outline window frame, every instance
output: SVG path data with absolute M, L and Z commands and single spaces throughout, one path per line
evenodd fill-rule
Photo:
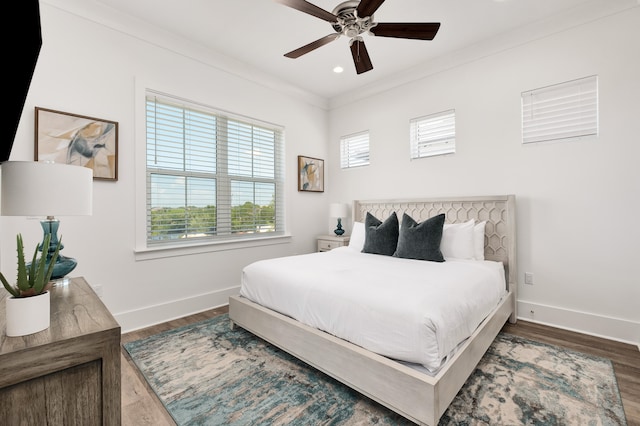
M 363 131 L 343 136 L 340 139 L 340 166 L 342 170 L 364 167 L 370 165 L 370 135 L 369 130 Z M 366 151 L 366 160 L 357 161 L 354 157 L 364 156 L 363 153 L 357 153 L 353 152 L 363 148 L 362 152 Z
M 597 74 L 585 77 L 526 91 L 521 93 L 521 132 L 522 144 L 559 141 L 599 135 L 599 83 Z
M 455 154 L 456 150 L 456 118 L 455 109 L 451 109 L 442 111 L 411 119 L 409 123 L 410 160 L 414 160 L 442 155 Z M 418 133 L 421 126 L 427 127 L 428 131 L 423 137 L 419 138 Z M 445 121 L 444 126 L 438 126 L 438 122 Z M 437 134 L 444 132 L 444 134 Z
M 136 209 L 135 246 L 134 251 L 136 260 L 144 260 L 190 254 L 270 245 L 290 242 L 291 236 L 287 229 L 285 214 L 286 208 L 284 192 L 285 179 L 284 158 L 285 149 L 284 144 L 285 131 L 283 126 L 231 113 L 204 105 L 195 101 L 191 101 L 153 89 L 142 81 L 136 81 L 136 115 L 142 119 L 136 120 L 136 167 L 135 171 L 136 191 Z M 158 244 L 149 244 L 147 237 L 147 181 L 146 98 L 148 94 L 153 94 L 204 108 L 211 111 L 227 115 L 244 122 L 248 121 L 259 126 L 266 126 L 278 129 L 281 133 L 280 140 L 274 152 L 274 161 L 276 185 L 276 204 L 279 208 L 277 232 L 270 232 L 263 235 L 253 234 L 244 235 L 239 238 L 233 235 L 215 238 L 195 239 L 191 241 L 169 242 Z

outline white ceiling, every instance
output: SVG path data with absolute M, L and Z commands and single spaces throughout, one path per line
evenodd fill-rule
M 626 0 L 387 0 L 375 13 L 375 22 L 441 22 L 440 30 L 433 41 L 412 40 L 378 37 L 367 35 L 363 37 L 374 67 L 372 71 L 357 75 L 354 68 L 347 38 L 342 37 L 297 59 L 285 58 L 283 54 L 334 32 L 330 23 L 270 0 L 99 0 L 95 2 L 159 27 L 174 34 L 280 78 L 292 85 L 328 100 L 358 90 L 363 90 L 409 73 L 428 68 L 432 63 L 471 52 L 481 55 L 490 50 L 501 49 L 575 25 L 608 13 L 614 8 L 626 8 L 637 2 Z M 313 0 L 312 3 L 329 12 L 342 0 Z M 338 75 L 331 70 L 339 64 L 345 71 Z

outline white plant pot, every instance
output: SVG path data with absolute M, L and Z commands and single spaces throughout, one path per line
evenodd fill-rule
M 47 329 L 50 325 L 50 294 L 48 291 L 39 295 L 35 296 L 20 298 L 16 298 L 12 296 L 5 298 L 6 302 L 6 334 L 11 337 L 22 336 L 32 334 Z

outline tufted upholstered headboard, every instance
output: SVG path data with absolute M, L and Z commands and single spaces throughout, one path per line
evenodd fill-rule
M 505 195 L 501 196 L 482 196 L 426 199 L 384 200 L 354 200 L 353 205 L 352 216 L 354 222 L 364 222 L 367 211 L 382 221 L 395 211 L 400 221 L 404 212 L 419 223 L 440 213 L 445 213 L 446 217 L 445 223 L 459 223 L 474 219 L 478 221 L 487 221 L 485 229 L 485 259 L 502 262 L 505 266 L 506 283 L 507 289 L 511 291 L 516 295 L 517 287 L 516 244 L 515 195 Z

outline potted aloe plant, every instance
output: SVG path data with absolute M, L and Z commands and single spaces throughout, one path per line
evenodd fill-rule
M 7 336 L 23 336 L 41 331 L 49 327 L 50 321 L 50 297 L 49 292 L 50 280 L 61 246 L 61 238 L 58 242 L 55 251 L 50 254 L 43 253 L 40 259 L 36 259 L 39 247 L 35 249 L 31 263 L 27 265 L 25 261 L 22 235 L 17 234 L 17 255 L 18 259 L 17 272 L 17 281 L 15 285 L 11 285 L 0 271 L 0 278 L 5 288 L 12 296 L 6 297 L 6 330 Z M 48 247 L 50 242 L 50 234 L 46 234 L 43 247 Z

